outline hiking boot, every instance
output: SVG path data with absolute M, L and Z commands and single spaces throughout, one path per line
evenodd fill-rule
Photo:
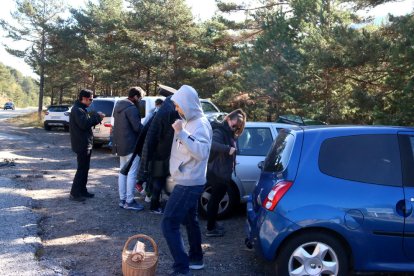
M 80 196 L 76 196 L 70 195 L 69 199 L 73 201 L 80 202 L 84 202 L 86 199 L 84 197 Z
M 200 270 L 204 268 L 204 264 L 202 259 L 201 261 L 190 261 L 189 264 L 189 268 L 193 270 Z
M 124 208 L 126 201 L 124 200 L 120 200 L 119 202 L 119 206 L 120 208 Z
M 220 237 L 224 236 L 224 230 L 220 230 L 217 228 L 212 229 L 214 230 L 207 230 L 205 234 L 208 237 Z
M 163 215 L 163 211 L 164 212 L 162 208 L 158 208 L 156 209 L 152 209 L 151 208 L 150 213 L 161 215 Z
M 145 202 L 150 203 L 151 202 L 151 198 L 148 196 L 146 196 L 144 200 Z
M 141 211 L 144 209 L 144 206 L 138 203 L 134 200 L 130 203 L 126 202 L 123 208 L 128 210 L 132 210 Z
M 85 192 L 81 194 L 83 195 L 82 196 L 86 198 L 93 198 L 95 195 L 93 193 Z

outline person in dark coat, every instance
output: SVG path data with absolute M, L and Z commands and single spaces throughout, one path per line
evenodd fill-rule
M 88 178 L 88 174 L 90 166 L 90 161 L 93 144 L 93 138 L 92 127 L 100 123 L 106 114 L 98 112 L 99 113 L 88 113 L 86 109 L 93 101 L 93 92 L 86 89 L 82 89 L 79 94 L 78 100 L 76 100 L 71 110 L 69 124 L 71 143 L 72 150 L 77 154 L 77 170 L 73 182 L 70 194 L 70 199 L 76 201 L 80 202 L 85 200 L 85 197 L 90 198 L 94 197 L 94 194 L 88 192 L 86 187 Z
M 157 112 L 152 121 L 147 133 L 142 151 L 140 166 L 138 174 L 138 178 L 141 182 L 145 181 L 150 183 L 151 190 L 151 195 L 150 212 L 158 214 L 162 214 L 162 210 L 160 204 L 160 197 L 162 190 L 166 185 L 166 179 L 169 174 L 169 167 L 168 167 L 170 155 L 174 134 L 174 130 L 171 126 L 179 116 L 171 99 L 171 95 L 165 99 L 165 100 Z
M 114 110 L 113 145 L 113 152 L 117 154 L 120 158 L 120 170 L 125 165 L 132 156 L 135 150 L 139 135 L 143 127 L 141 123 L 141 118 L 137 106 L 145 92 L 139 87 L 131 87 L 128 92 L 128 98 L 120 100 L 116 103 Z M 137 155 L 133 161 L 127 175 L 125 175 L 120 172 L 118 176 L 118 184 L 120 201 L 119 202 L 119 207 L 126 209 L 140 211 L 144 209 L 143 205 L 136 202 L 134 198 L 134 192 L 139 162 L 139 158 Z
M 235 165 L 236 151 L 236 140 L 243 132 L 246 120 L 246 115 L 242 109 L 236 109 L 227 115 L 221 123 L 217 124 L 213 131 L 213 140 L 209 158 L 209 161 L 207 173 L 207 185 L 211 185 L 211 196 L 207 205 L 207 229 L 206 236 L 211 237 L 219 237 L 224 235 L 224 228 L 218 225 L 216 221 L 220 202 L 226 193 L 228 185 L 231 180 Z

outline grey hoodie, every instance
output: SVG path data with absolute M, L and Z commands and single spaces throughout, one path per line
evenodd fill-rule
M 208 160 L 212 139 L 212 129 L 210 124 L 203 112 L 201 106 L 196 90 L 190 86 L 184 85 L 172 96 L 171 100 L 180 106 L 184 113 L 185 119 L 183 123 L 183 129 L 179 132 L 175 134 L 171 150 L 170 165 L 170 172 L 173 183 L 188 186 L 204 185 L 206 182 L 206 173 Z

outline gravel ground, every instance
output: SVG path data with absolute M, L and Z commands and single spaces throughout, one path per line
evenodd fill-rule
M 37 234 L 40 242 L 35 248 L 35 255 L 41 265 L 47 269 L 44 275 L 122 275 L 121 266 L 121 254 L 127 238 L 139 233 L 151 236 L 156 241 L 159 251 L 159 261 L 156 275 L 165 275 L 171 272 L 172 259 L 160 228 L 161 216 L 149 213 L 147 204 L 140 198 L 136 199 L 146 205 L 146 210 L 138 212 L 118 208 L 117 175 L 118 158 L 111 154 L 108 149 L 98 149 L 93 151 L 88 186 L 90 191 L 95 193 L 95 197 L 83 203 L 71 202 L 68 197 L 76 166 L 76 156 L 70 149 L 69 133 L 59 130 L 46 131 L 38 128 L 19 128 L 1 122 L 3 140 L 0 145 L 1 159 L 14 160 L 14 166 L 5 166 L 0 168 L 0 176 L 11 180 L 9 186 L 22 188 L 31 200 L 30 207 L 36 217 L 37 225 Z M 203 237 L 203 248 L 205 256 L 205 269 L 194 273 L 196 275 L 272 275 L 272 265 L 261 260 L 251 251 L 247 250 L 244 244 L 245 206 L 241 206 L 233 217 L 222 222 L 227 230 L 226 236 L 219 238 L 211 238 Z M 203 233 L 207 223 L 201 217 L 200 221 Z M 34 271 L 26 271 L 28 275 L 40 275 Z
M 118 158 L 111 154 L 108 149 L 98 149 L 93 151 L 88 188 L 96 197 L 83 203 L 72 202 L 68 199 L 70 189 L 76 166 L 76 156 L 70 149 L 69 133 L 59 130 L 46 131 L 39 128 L 24 128 L 13 126 L 0 120 L 0 199 L 0 275 L 122 275 L 121 264 L 121 256 L 124 245 L 128 238 L 136 234 L 145 234 L 150 236 L 156 241 L 159 252 L 159 259 L 156 275 L 166 275 L 171 272 L 172 259 L 160 229 L 161 216 L 149 213 L 147 204 L 140 198 L 136 199 L 146 205 L 146 210 L 138 212 L 118 208 L 117 175 Z M 222 221 L 227 231 L 226 236 L 219 238 L 203 238 L 205 270 L 194 272 L 194 275 L 274 275 L 272 264 L 264 261 L 244 246 L 245 206 L 241 205 L 232 218 Z M 373 273 L 360 275 L 414 275 L 410 273 L 400 274 Z M 200 217 L 201 228 L 205 231 L 206 221 Z

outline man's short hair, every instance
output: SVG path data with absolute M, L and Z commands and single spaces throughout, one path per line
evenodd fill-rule
M 78 98 L 80 102 L 81 100 L 82 102 L 82 99 L 83 97 L 90 98 L 93 96 L 93 91 L 92 91 L 88 89 L 83 89 L 81 90 L 80 90 Z
M 158 98 L 158 99 L 155 100 L 155 105 L 162 105 L 164 101 L 163 100 Z
M 141 97 L 145 96 L 145 92 L 142 88 L 137 86 L 138 87 L 133 87 L 129 89 L 128 93 L 128 97 L 131 98 L 135 97 L 133 96 L 138 96 L 139 98 L 143 98 Z

